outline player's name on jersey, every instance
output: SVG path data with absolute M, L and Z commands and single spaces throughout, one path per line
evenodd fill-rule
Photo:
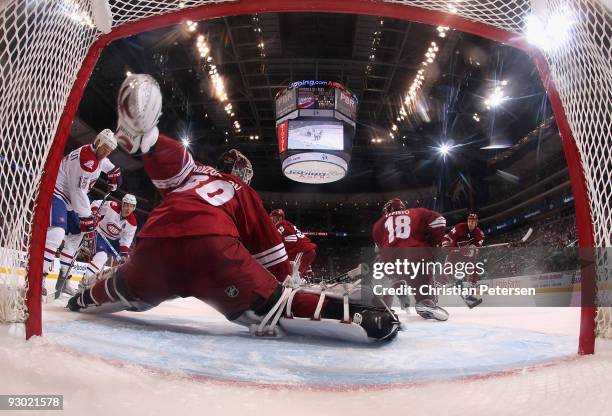
M 437 287 L 433 285 L 424 285 L 417 288 L 406 284 L 393 287 L 386 287 L 384 284 L 372 285 L 372 293 L 377 296 L 415 296 L 419 294 L 423 296 L 482 296 L 486 295 L 491 296 L 536 296 L 536 288 L 491 287 L 487 285 L 479 285 L 475 287 L 461 287 L 457 286 L 443 287 Z

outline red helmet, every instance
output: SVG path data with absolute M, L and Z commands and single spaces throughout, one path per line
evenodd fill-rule
M 401 199 L 397 198 L 394 198 L 386 202 L 383 208 L 383 214 L 388 214 L 392 212 L 398 211 L 405 210 L 407 209 L 406 205 Z
M 475 213 L 470 213 L 467 218 L 467 220 L 474 220 L 478 221 L 478 215 Z
M 220 156 L 217 163 L 217 169 L 222 172 L 232 174 L 238 177 L 247 184 L 249 184 L 253 175 L 253 171 L 251 163 L 242 153 L 235 149 L 230 149 Z
M 270 217 L 276 217 L 281 219 L 285 219 L 285 215 L 283 210 L 281 209 L 274 209 L 274 210 L 270 212 Z

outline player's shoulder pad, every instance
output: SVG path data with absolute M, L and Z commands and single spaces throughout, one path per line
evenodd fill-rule
M 135 216 L 132 212 L 126 219 L 129 224 L 135 227 L 137 227 L 137 221 Z
M 94 172 L 98 168 L 99 162 L 96 155 L 95 151 L 91 145 L 85 145 L 80 148 L 79 157 L 80 165 L 83 170 L 87 172 Z
M 109 205 L 111 209 L 118 213 L 120 213 L 121 209 L 121 204 L 115 201 L 110 201 Z

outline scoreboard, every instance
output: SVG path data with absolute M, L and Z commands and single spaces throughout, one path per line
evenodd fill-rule
M 312 80 L 294 82 L 277 94 L 275 103 L 277 134 L 280 158 L 285 176 L 298 182 L 318 184 L 341 180 L 347 173 L 352 149 L 352 142 L 355 131 L 358 103 L 357 97 L 340 83 L 329 81 Z

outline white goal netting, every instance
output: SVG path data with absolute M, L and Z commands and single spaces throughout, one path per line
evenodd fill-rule
M 31 241 L 35 204 L 45 162 L 52 148 L 61 115 L 67 106 L 67 99 L 89 49 L 101 33 L 94 27 L 90 0 L 37 0 L 27 1 L 5 0 L 0 4 L 0 289 L 0 321 L 8 322 L 23 321 L 29 315 L 24 298 L 28 261 L 27 254 Z M 537 8 L 543 19 L 560 11 L 571 16 L 570 36 L 565 43 L 552 51 L 543 52 L 574 138 L 584 175 L 595 247 L 611 247 L 612 234 L 612 190 L 610 174 L 612 170 L 612 62 L 611 38 L 612 28 L 610 11 L 600 0 L 537 0 Z M 381 2 L 433 11 L 437 17 L 443 13 L 452 18 L 460 18 L 522 36 L 526 18 L 532 11 L 532 0 L 388 0 Z M 203 7 L 217 7 L 227 3 L 236 9 L 240 9 L 240 1 L 110 0 L 114 29 L 151 17 L 178 11 L 199 10 Z M 600 308 L 596 319 L 600 334 L 612 335 L 612 316 L 609 308 Z M 265 2 L 272 9 L 301 2 L 291 1 Z M 603 273 L 599 278 L 600 284 L 612 284 L 610 274 Z M 352 0 L 336 1 L 337 9 L 348 8 Z M 442 17 L 439 24 L 449 21 Z

